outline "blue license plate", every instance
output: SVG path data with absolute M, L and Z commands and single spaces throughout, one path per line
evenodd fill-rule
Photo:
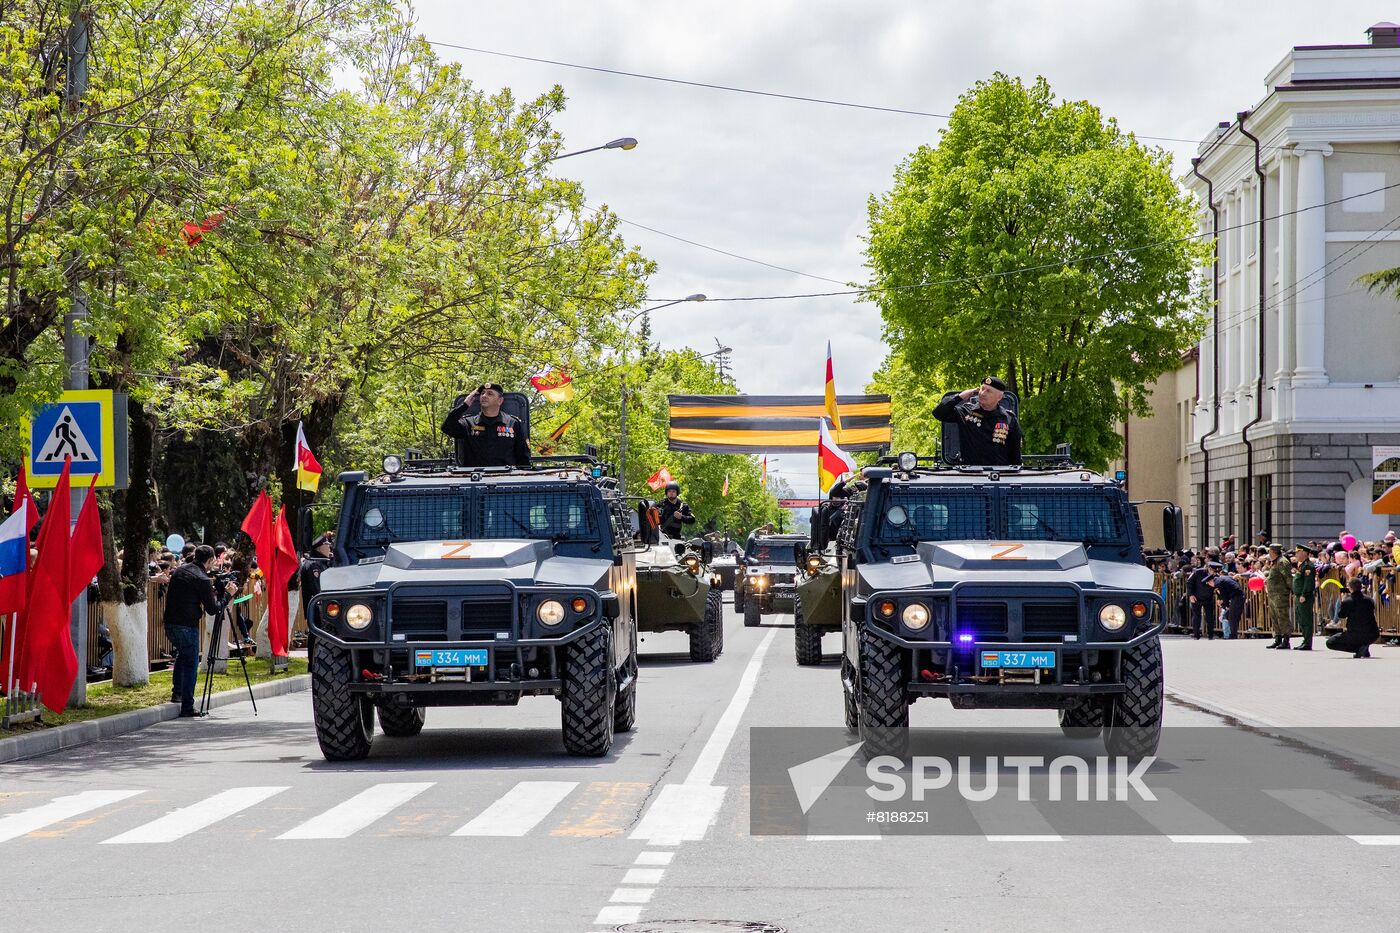
M 424 649 L 415 651 L 414 663 L 416 667 L 427 668 L 448 667 L 452 668 L 475 667 L 485 667 L 488 663 L 488 649 Z
M 986 668 L 1052 669 L 1056 667 L 1056 653 L 1052 651 L 982 651 L 981 656 L 981 667 Z

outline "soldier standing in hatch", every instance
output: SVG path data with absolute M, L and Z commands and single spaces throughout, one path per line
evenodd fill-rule
M 531 462 L 524 422 L 501 409 L 505 391 L 499 384 L 485 383 L 463 398 L 448 414 L 441 427 L 444 434 L 462 440 L 460 466 L 500 467 L 505 466 L 528 467 Z M 480 398 L 480 411 L 474 415 L 468 414 L 471 405 Z
M 1292 599 L 1292 577 L 1288 561 L 1284 559 L 1281 545 L 1269 545 L 1269 553 L 1272 563 L 1266 578 L 1266 587 L 1270 620 L 1275 639 L 1269 648 L 1291 649 L 1292 623 L 1289 610 Z
M 1316 590 L 1316 569 L 1312 559 L 1314 553 L 1310 547 L 1300 543 L 1295 546 L 1295 558 L 1297 562 L 1297 570 L 1292 579 L 1292 588 L 1295 618 L 1302 635 L 1302 642 L 1298 650 L 1312 650 L 1312 642 L 1314 631 L 1314 601 Z
M 1007 388 L 999 378 L 988 376 L 980 387 L 959 393 L 946 393 L 932 414 L 940 421 L 958 424 L 960 462 L 964 464 L 1001 466 L 1021 464 L 1022 433 L 1015 414 L 1000 405 Z

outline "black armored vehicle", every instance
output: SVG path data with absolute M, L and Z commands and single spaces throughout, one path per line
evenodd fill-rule
M 793 612 L 796 607 L 796 571 L 797 549 L 807 543 L 807 535 L 782 534 L 754 535 L 750 538 L 740 559 L 734 586 L 736 611 L 742 611 L 744 624 L 749 627 L 759 626 L 762 615 L 782 612 Z
M 1153 754 L 1159 741 L 1163 704 L 1163 666 L 1158 636 L 1164 625 L 1165 609 L 1144 561 L 1137 509 L 1116 482 L 1070 462 L 1067 456 L 1030 458 L 1020 467 L 955 466 L 928 462 L 908 452 L 864 471 L 862 488 L 851 501 L 834 550 L 842 578 L 843 681 L 847 727 L 860 732 L 869 752 L 898 754 L 906 746 L 909 704 L 923 697 L 946 697 L 955 708 L 1047 708 L 1056 710 L 1068 735 L 1101 734 L 1109 754 L 1137 757 Z M 1178 548 L 1181 535 L 1181 510 L 1168 504 L 1163 514 L 1167 548 Z
M 539 458 L 530 469 L 463 467 L 448 461 L 387 459 L 384 474 L 372 479 L 363 472 L 342 473 L 343 495 L 333 565 L 321 574 L 321 591 L 309 607 L 314 721 L 322 753 L 329 760 L 361 759 L 370 752 L 376 712 L 385 735 L 414 736 L 424 727 L 426 707 L 516 704 L 523 697 L 554 697 L 561 703 L 563 746 L 573 756 L 602 756 L 611 749 L 614 734 L 634 727 L 637 681 L 637 637 L 633 603 L 636 551 L 630 514 L 614 484 L 590 458 Z

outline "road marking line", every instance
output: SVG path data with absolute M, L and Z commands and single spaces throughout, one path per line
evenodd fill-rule
M 1231 832 L 1231 828 L 1171 789 L 1155 789 L 1156 801 L 1131 801 L 1129 805 L 1131 809 L 1174 843 L 1195 844 L 1248 844 L 1250 840 L 1243 836 Z
M 138 844 L 171 842 L 216 823 L 288 789 L 286 786 L 256 786 L 235 788 L 222 792 L 190 806 L 175 810 L 158 819 L 112 838 L 104 840 L 102 844 Z
M 684 782 L 692 786 L 710 786 L 735 734 L 755 688 L 761 666 L 778 629 L 774 628 L 769 630 L 756 649 L 741 678 L 738 687 Z
M 652 886 L 660 884 L 666 869 L 662 868 L 632 868 L 627 870 L 621 882 L 625 885 L 648 885 Z
M 1400 835 L 1352 835 L 1349 838 L 1361 845 L 1376 846 L 1391 846 L 1400 845 Z
M 384 783 L 375 785 L 280 835 L 277 839 L 343 839 L 368 826 L 432 786 L 435 782 L 414 783 Z
M 1057 834 L 1025 834 L 1021 835 L 985 835 L 988 842 L 999 843 L 1050 842 L 1063 842 L 1064 838 Z
M 605 924 L 620 925 L 638 922 L 643 908 L 639 906 L 607 906 L 602 908 L 595 919 L 594 924 Z
M 652 804 L 629 837 L 646 841 L 648 845 L 659 846 L 676 845 L 684 841 L 698 841 L 703 839 L 717 817 L 726 793 L 726 787 L 689 785 L 684 783 L 664 785 Z
M 1386 816 L 1383 811 L 1367 808 L 1347 798 L 1318 789 L 1288 789 L 1284 790 L 1265 790 L 1267 794 L 1307 817 L 1360 844 L 1375 845 L 1374 841 L 1361 841 L 1387 838 L 1388 834 L 1376 833 L 1377 829 L 1395 828 L 1397 824 Z
M 674 857 L 675 852 L 653 852 L 645 851 L 639 854 L 634 864 L 638 865 L 665 866 L 670 865 Z
M 142 791 L 88 791 L 54 798 L 51 802 L 0 818 L 0 842 L 7 841 L 101 807 L 116 803 L 142 793 Z
M 454 836 L 496 836 L 517 837 L 525 835 L 536 826 L 578 786 L 578 782 L 556 781 L 520 782 L 480 814 L 452 834 Z
M 610 898 L 610 903 L 635 904 L 646 904 L 650 902 L 655 890 L 651 888 L 619 888 L 614 891 Z
M 984 801 L 966 801 L 966 808 L 989 842 L 1059 842 L 1064 840 L 1032 800 L 1014 800 L 998 797 Z
M 846 841 L 850 840 L 859 841 L 879 841 L 884 837 L 880 835 L 808 835 L 804 838 L 808 841 L 824 842 L 827 841 Z

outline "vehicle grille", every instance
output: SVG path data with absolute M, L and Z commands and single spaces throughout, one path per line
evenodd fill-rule
M 461 626 L 463 637 L 468 639 L 483 638 L 493 638 L 497 632 L 512 632 L 513 612 L 511 602 L 506 600 L 498 601 L 464 601 L 461 606 Z
M 445 600 L 395 599 L 392 604 L 392 625 L 395 636 L 403 636 L 408 640 L 443 640 L 447 638 L 447 604 Z
M 1040 637 L 1054 636 L 1057 641 L 1063 636 L 1079 634 L 1079 616 L 1077 603 L 1064 602 L 1044 604 L 1024 604 L 1022 610 L 1023 632 L 1028 641 Z
M 1008 635 L 1008 611 L 1005 603 L 989 603 L 959 602 L 957 607 L 958 619 L 955 627 L 958 635 L 972 633 L 979 640 L 1002 640 Z

